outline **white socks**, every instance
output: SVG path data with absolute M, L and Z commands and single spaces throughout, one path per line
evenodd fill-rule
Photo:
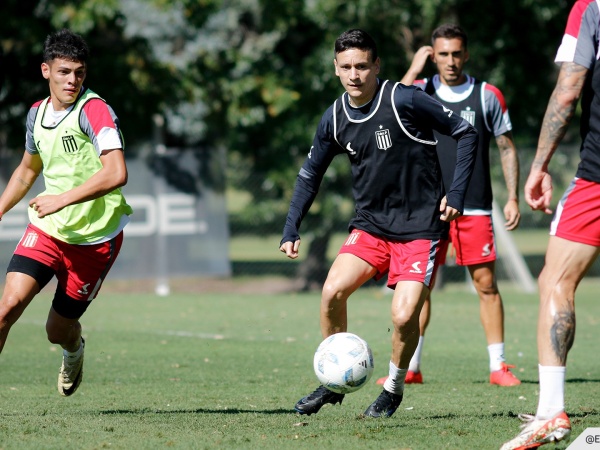
M 81 342 L 80 343 L 79 349 L 75 352 L 68 352 L 67 350 L 63 349 L 63 354 L 66 359 L 70 362 L 72 362 L 78 360 L 83 352 L 83 346 Z
M 496 371 L 502 369 L 502 363 L 505 362 L 504 353 L 504 343 L 499 343 L 495 344 L 492 344 L 487 347 L 489 356 L 490 366 L 490 372 Z M 420 366 L 424 341 L 424 336 L 420 336 L 416 350 L 410 361 L 408 369 L 413 372 L 420 372 Z
M 502 369 L 502 363 L 505 362 L 504 353 L 504 343 L 499 343 L 497 344 L 492 344 L 487 347 L 490 361 L 490 372 L 496 371 Z M 424 335 L 419 337 L 418 345 L 413 356 L 409 364 L 408 370 L 415 372 L 420 372 L 420 366 L 424 341 Z
M 504 355 L 504 343 L 498 343 L 496 344 L 492 344 L 487 347 L 488 349 L 490 364 L 490 372 L 493 372 L 502 369 L 502 364 L 505 360 Z
M 403 394 L 404 387 L 406 374 L 409 369 L 398 369 L 390 360 L 389 367 L 389 375 L 385 382 L 383 386 L 386 391 L 399 395 Z
M 420 370 L 420 365 L 423 346 L 424 339 L 424 335 L 419 337 L 418 345 L 413 355 L 409 364 L 408 370 L 412 371 L 413 372 L 419 372 Z
M 541 419 L 549 419 L 564 410 L 564 391 L 566 375 L 566 367 L 562 366 L 545 366 L 539 365 L 539 383 L 540 389 L 538 406 L 536 418 Z

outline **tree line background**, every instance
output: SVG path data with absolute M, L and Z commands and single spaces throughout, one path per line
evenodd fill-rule
M 119 116 L 128 146 L 127 157 L 135 156 L 136 148 L 153 140 L 153 117 L 164 118 L 166 146 L 196 148 L 199 159 L 211 151 L 226 155 L 225 174 L 204 168 L 198 175 L 215 189 L 232 189 L 252 199 L 230 216 L 231 233 L 280 234 L 297 172 L 310 147 L 314 130 L 324 110 L 344 91 L 333 71 L 333 43 L 340 33 L 351 28 L 364 28 L 377 40 L 382 61 L 381 78 L 401 79 L 418 47 L 429 44 L 432 30 L 443 22 L 459 23 L 469 35 L 470 58 L 466 71 L 499 87 L 506 97 L 523 168 L 521 186 L 526 177 L 546 104 L 558 74 L 553 62 L 573 1 L 499 0 L 492 3 L 463 0 L 193 0 L 2 0 L 0 6 L 3 22 L 0 32 L 0 152 L 23 152 L 25 115 L 31 104 L 49 93 L 40 71 L 43 42 L 49 32 L 65 27 L 84 35 L 92 51 L 86 84 L 106 99 Z M 300 234 L 313 237 L 302 276 L 314 278 L 324 260 L 324 252 L 333 232 L 344 231 L 350 214 L 349 166 L 343 158 L 336 158 Z M 567 154 L 556 169 L 559 182 L 573 176 L 572 163 L 578 156 L 576 151 Z M 544 226 L 546 218 L 532 214 L 522 205 L 523 226 Z M 501 168 L 495 163 L 493 170 L 498 200 L 503 201 Z M 168 160 L 149 160 L 165 177 L 169 177 Z M 564 141 L 577 147 L 578 129 L 574 123 Z M 424 77 L 434 74 L 434 65 L 428 65 Z M 180 178 L 171 176 L 173 183 L 183 182 Z

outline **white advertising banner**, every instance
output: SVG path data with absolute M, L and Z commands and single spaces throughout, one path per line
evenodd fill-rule
M 196 169 L 200 163 L 190 150 L 172 153 L 167 160 L 158 158 L 149 163 L 141 159 L 127 160 L 129 176 L 128 183 L 122 190 L 134 213 L 124 231 L 124 243 L 120 254 L 109 275 L 109 279 L 142 278 L 160 280 L 181 276 L 231 276 L 231 266 L 228 255 L 229 233 L 224 192 L 217 192 L 201 180 Z M 44 190 L 41 176 L 24 199 L 0 220 L 0 283 L 4 281 L 6 268 L 14 250 L 28 223 L 27 207 L 28 200 Z M 20 159 L 20 157 L 0 159 L 0 189 L 4 189 L 7 181 Z

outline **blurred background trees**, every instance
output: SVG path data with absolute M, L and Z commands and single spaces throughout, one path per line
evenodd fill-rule
M 322 113 L 343 90 L 333 71 L 333 42 L 340 33 L 350 28 L 362 28 L 370 32 L 379 44 L 383 78 L 400 79 L 418 47 L 429 43 L 431 31 L 442 22 L 455 22 L 466 28 L 471 56 L 466 71 L 499 87 L 506 96 L 526 175 L 540 124 L 557 72 L 553 61 L 572 1 L 500 0 L 493 3 L 462 0 L 225 0 L 3 0 L 0 6 L 4 22 L 0 30 L 0 81 L 0 152 L 22 152 L 24 137 L 24 120 L 28 107 L 48 93 L 40 75 L 41 51 L 46 34 L 64 26 L 86 37 L 92 53 L 86 84 L 105 97 L 120 117 L 130 155 L 152 140 L 153 114 L 165 118 L 165 145 L 193 147 L 204 151 L 220 151 L 226 158 L 227 176 L 202 173 L 217 189 L 231 189 L 249 199 L 230 216 L 231 233 L 280 234 L 298 169 L 309 150 L 316 125 Z M 321 280 L 327 263 L 321 256 L 332 232 L 344 230 L 352 211 L 347 162 L 339 157 L 328 173 L 316 202 L 302 227 L 301 236 L 314 238 L 307 264 L 301 271 L 306 287 Z M 577 141 L 577 128 L 572 125 L 567 141 Z M 525 212 L 524 225 L 535 224 L 537 219 Z M 502 176 L 498 164 L 495 170 L 498 181 Z M 433 64 L 423 76 L 434 74 Z M 502 199 L 501 183 L 496 195 Z

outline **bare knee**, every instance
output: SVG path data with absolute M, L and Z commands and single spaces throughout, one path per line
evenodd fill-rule
M 21 315 L 24 309 L 24 306 L 21 299 L 15 296 L 9 294 L 5 294 L 0 301 L 0 327 L 4 328 L 7 327 L 11 327 L 18 319 Z
M 565 303 L 574 304 L 574 298 L 578 280 L 565 277 L 555 277 L 546 270 L 542 270 L 538 279 L 538 285 L 541 295 L 540 297 L 542 301 L 547 300 L 558 301 L 561 303 Z
M 63 330 L 61 330 L 54 328 L 50 325 L 47 322 L 46 326 L 47 340 L 52 344 L 62 344 L 65 340 L 65 334 Z
M 490 270 L 481 270 L 483 271 L 478 271 L 473 274 L 473 284 L 481 299 L 484 300 L 493 300 L 498 297 L 499 292 L 496 280 L 495 274 Z
M 482 300 L 487 300 L 491 301 L 495 300 L 498 296 L 499 292 L 497 285 L 494 283 L 490 284 L 476 284 L 475 287 L 479 295 Z
M 328 279 L 323 286 L 322 293 L 322 302 L 326 304 L 342 302 L 345 302 L 350 295 L 354 291 L 346 286 L 343 286 L 335 280 L 330 280 Z
M 418 316 L 411 315 L 407 314 L 396 314 L 392 316 L 392 321 L 393 325 L 398 331 L 403 332 L 416 329 L 419 330 L 419 325 Z
M 408 330 L 411 330 L 416 327 L 418 330 L 419 324 L 419 314 L 415 311 L 410 308 L 405 307 L 403 308 L 393 308 L 391 317 L 392 323 L 395 329 L 402 333 Z
M 419 320 L 422 309 L 429 291 L 423 284 L 411 281 L 406 281 L 400 283 L 396 286 L 392 303 L 391 314 L 392 323 L 395 329 L 402 335 L 415 333 L 419 334 Z
M 7 304 L 5 302 L 3 298 L 0 304 L 0 326 L 3 326 L 7 324 L 13 325 L 11 324 L 14 323 L 11 319 L 11 307 Z
M 50 328 L 47 324 L 46 328 L 47 336 L 48 341 L 52 344 L 60 345 L 63 347 L 71 347 L 79 342 L 79 338 L 80 334 L 74 329 L 60 329 Z

